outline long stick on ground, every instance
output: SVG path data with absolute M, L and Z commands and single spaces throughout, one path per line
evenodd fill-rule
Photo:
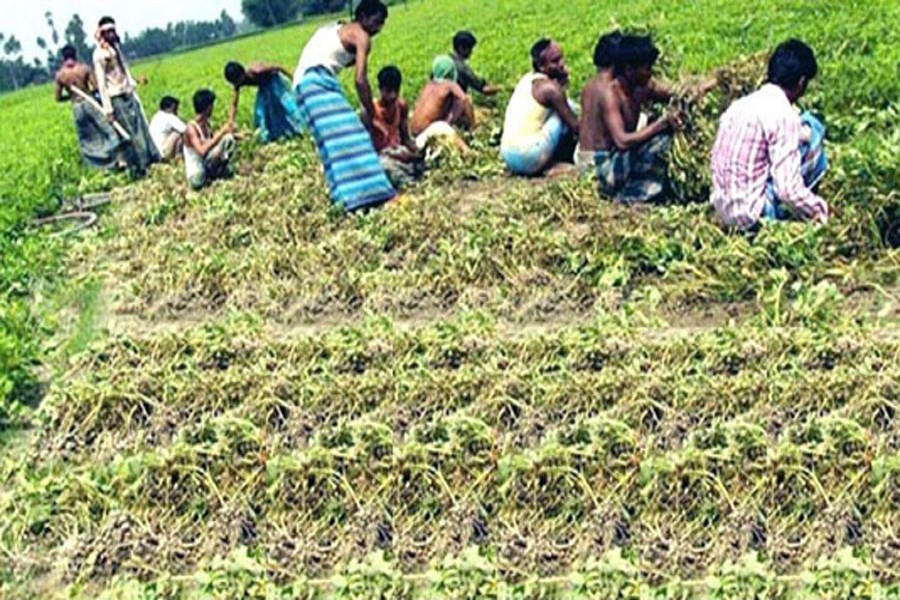
M 95 109 L 105 116 L 102 106 L 91 96 L 84 91 L 77 87 L 73 86 L 69 88 L 70 92 L 74 92 Z M 111 124 L 118 134 L 123 137 L 127 141 L 131 141 L 130 136 L 121 124 L 117 121 L 113 120 Z

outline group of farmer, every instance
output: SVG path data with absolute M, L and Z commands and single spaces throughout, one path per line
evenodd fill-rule
M 97 167 L 121 166 L 139 177 L 151 163 L 183 155 L 187 179 L 195 189 L 227 173 L 237 144 L 234 132 L 240 91 L 244 87 L 258 88 L 253 121 L 264 143 L 307 132 L 314 139 L 333 202 L 351 211 L 393 201 L 401 187 L 423 175 L 426 150 L 438 139 L 469 152 L 459 130 L 473 127 L 477 116 L 469 92 L 493 95 L 501 91 L 473 73 L 468 61 L 478 40 L 465 30 L 453 37 L 453 51 L 434 58 L 429 80 L 412 108 L 401 96 L 402 73 L 395 65 L 378 72 L 379 96 L 374 97 L 367 70 L 372 40 L 384 27 L 389 9 L 379 0 L 360 0 L 351 23 L 332 23 L 318 29 L 303 49 L 294 72 L 275 65 L 228 63 L 224 74 L 234 91 L 227 122 L 215 132 L 210 124 L 216 98 L 210 90 L 198 90 L 193 98 L 195 118 L 186 124 L 178 116 L 178 100 L 167 95 L 148 125 L 111 17 L 100 20 L 92 67 L 78 63 L 73 48 L 66 47 L 57 80 L 57 99 L 71 99 L 83 157 Z M 593 56 L 597 72 L 582 92 L 580 107 L 568 97 L 569 72 L 560 43 L 542 38 L 530 48 L 531 70 L 516 84 L 506 109 L 499 154 L 513 175 L 538 176 L 573 171 L 592 174 L 604 194 L 623 204 L 654 202 L 665 195 L 668 151 L 685 115 L 671 108 L 651 122 L 644 116 L 650 103 L 669 103 L 674 91 L 652 78 L 659 51 L 649 37 L 613 32 L 600 37 Z M 797 39 L 779 44 L 770 59 L 766 83 L 757 91 L 733 103 L 721 119 L 711 159 L 713 206 L 725 225 L 750 230 L 762 220 L 795 217 L 824 221 L 828 215 L 828 205 L 814 192 L 828 165 L 823 148 L 824 126 L 810 114 L 797 112 L 795 105 L 819 70 L 812 49 Z M 353 109 L 338 79 L 339 71 L 353 66 L 360 110 Z M 701 82 L 692 93 L 697 99 L 716 88 L 716 80 Z

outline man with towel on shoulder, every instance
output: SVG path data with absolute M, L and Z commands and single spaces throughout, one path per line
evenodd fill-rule
M 468 147 L 457 132 L 456 127 L 468 129 L 474 124 L 474 112 L 472 102 L 456 81 L 458 73 L 454 60 L 448 54 L 436 58 L 433 64 L 431 80 L 424 87 L 415 106 L 411 120 L 412 133 L 416 138 L 416 146 L 423 150 L 431 139 L 442 137 L 450 138 L 462 151 L 468 151 Z

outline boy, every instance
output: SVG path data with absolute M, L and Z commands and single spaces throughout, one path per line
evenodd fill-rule
M 172 96 L 166 96 L 160 101 L 159 110 L 151 119 L 149 127 L 151 137 L 164 162 L 171 162 L 183 152 L 183 136 L 186 130 L 187 126 L 178 116 L 179 101 Z
M 501 90 L 497 87 L 488 84 L 486 80 L 476 75 L 469 62 L 477 44 L 477 38 L 469 31 L 460 31 L 453 37 L 453 52 L 451 56 L 455 63 L 458 71 L 458 83 L 464 92 L 468 93 L 470 88 L 486 96 L 494 96 Z
M 214 110 L 216 97 L 211 90 L 200 90 L 194 94 L 193 100 L 196 116 L 187 126 L 184 143 L 184 156 L 187 179 L 193 189 L 199 189 L 214 179 L 226 177 L 229 173 L 230 162 L 237 145 L 233 135 L 239 98 L 239 91 L 235 89 L 228 121 L 215 134 L 211 134 L 210 120 Z
M 409 132 L 409 106 L 405 99 L 399 97 L 402 83 L 402 74 L 396 66 L 388 66 L 379 71 L 378 78 L 380 97 L 374 103 L 374 113 L 371 123 L 371 133 L 374 147 L 379 154 L 381 162 L 392 184 L 396 187 L 406 186 L 424 174 L 424 162 Z

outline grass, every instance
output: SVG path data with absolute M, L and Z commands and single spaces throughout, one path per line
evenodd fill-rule
M 506 90 L 499 100 L 482 103 L 491 115 L 471 136 L 474 157 L 448 156 L 399 208 L 348 217 L 331 208 L 311 141 L 241 148 L 237 177 L 198 193 L 187 190 L 180 167 L 160 167 L 136 185 L 80 168 L 67 109 L 53 105 L 46 87 L 0 97 L 0 109 L 9 122 L 0 159 L 3 235 L 0 359 L 10 419 L 26 431 L 5 431 L 0 459 L 0 593 L 3 597 L 228 598 L 892 598 L 900 588 L 898 545 L 900 342 L 897 333 L 898 253 L 884 241 L 885 224 L 896 218 L 899 161 L 897 3 L 759 2 L 751 14 L 738 2 L 538 2 L 458 0 L 396 7 L 374 50 L 372 69 L 394 62 L 403 69 L 410 99 L 423 84 L 434 53 L 446 50 L 455 29 L 471 28 L 480 39 L 474 65 Z M 618 25 L 652 31 L 664 52 L 661 72 L 674 81 L 767 49 L 788 35 L 804 36 L 818 50 L 823 70 L 806 104 L 827 119 L 832 166 L 823 190 L 837 215 L 824 229 L 793 222 L 768 226 L 753 238 L 729 234 L 716 225 L 702 196 L 640 212 L 612 205 L 585 180 L 529 181 L 505 177 L 494 144 L 507 95 L 527 67 L 527 48 L 541 34 L 561 39 L 575 74 L 574 91 L 591 75 L 591 48 L 599 32 Z M 186 99 L 205 85 L 227 97 L 221 66 L 228 60 L 266 59 L 292 66 L 314 27 L 305 25 L 137 65 L 152 83 L 141 93 L 148 106 L 165 92 Z M 102 226 L 71 241 L 53 242 L 25 227 L 27 216 L 53 208 L 53 195 L 114 188 Z M 47 389 L 40 406 L 29 408 L 24 393 Z M 241 126 L 250 124 L 250 102 L 244 102 Z

